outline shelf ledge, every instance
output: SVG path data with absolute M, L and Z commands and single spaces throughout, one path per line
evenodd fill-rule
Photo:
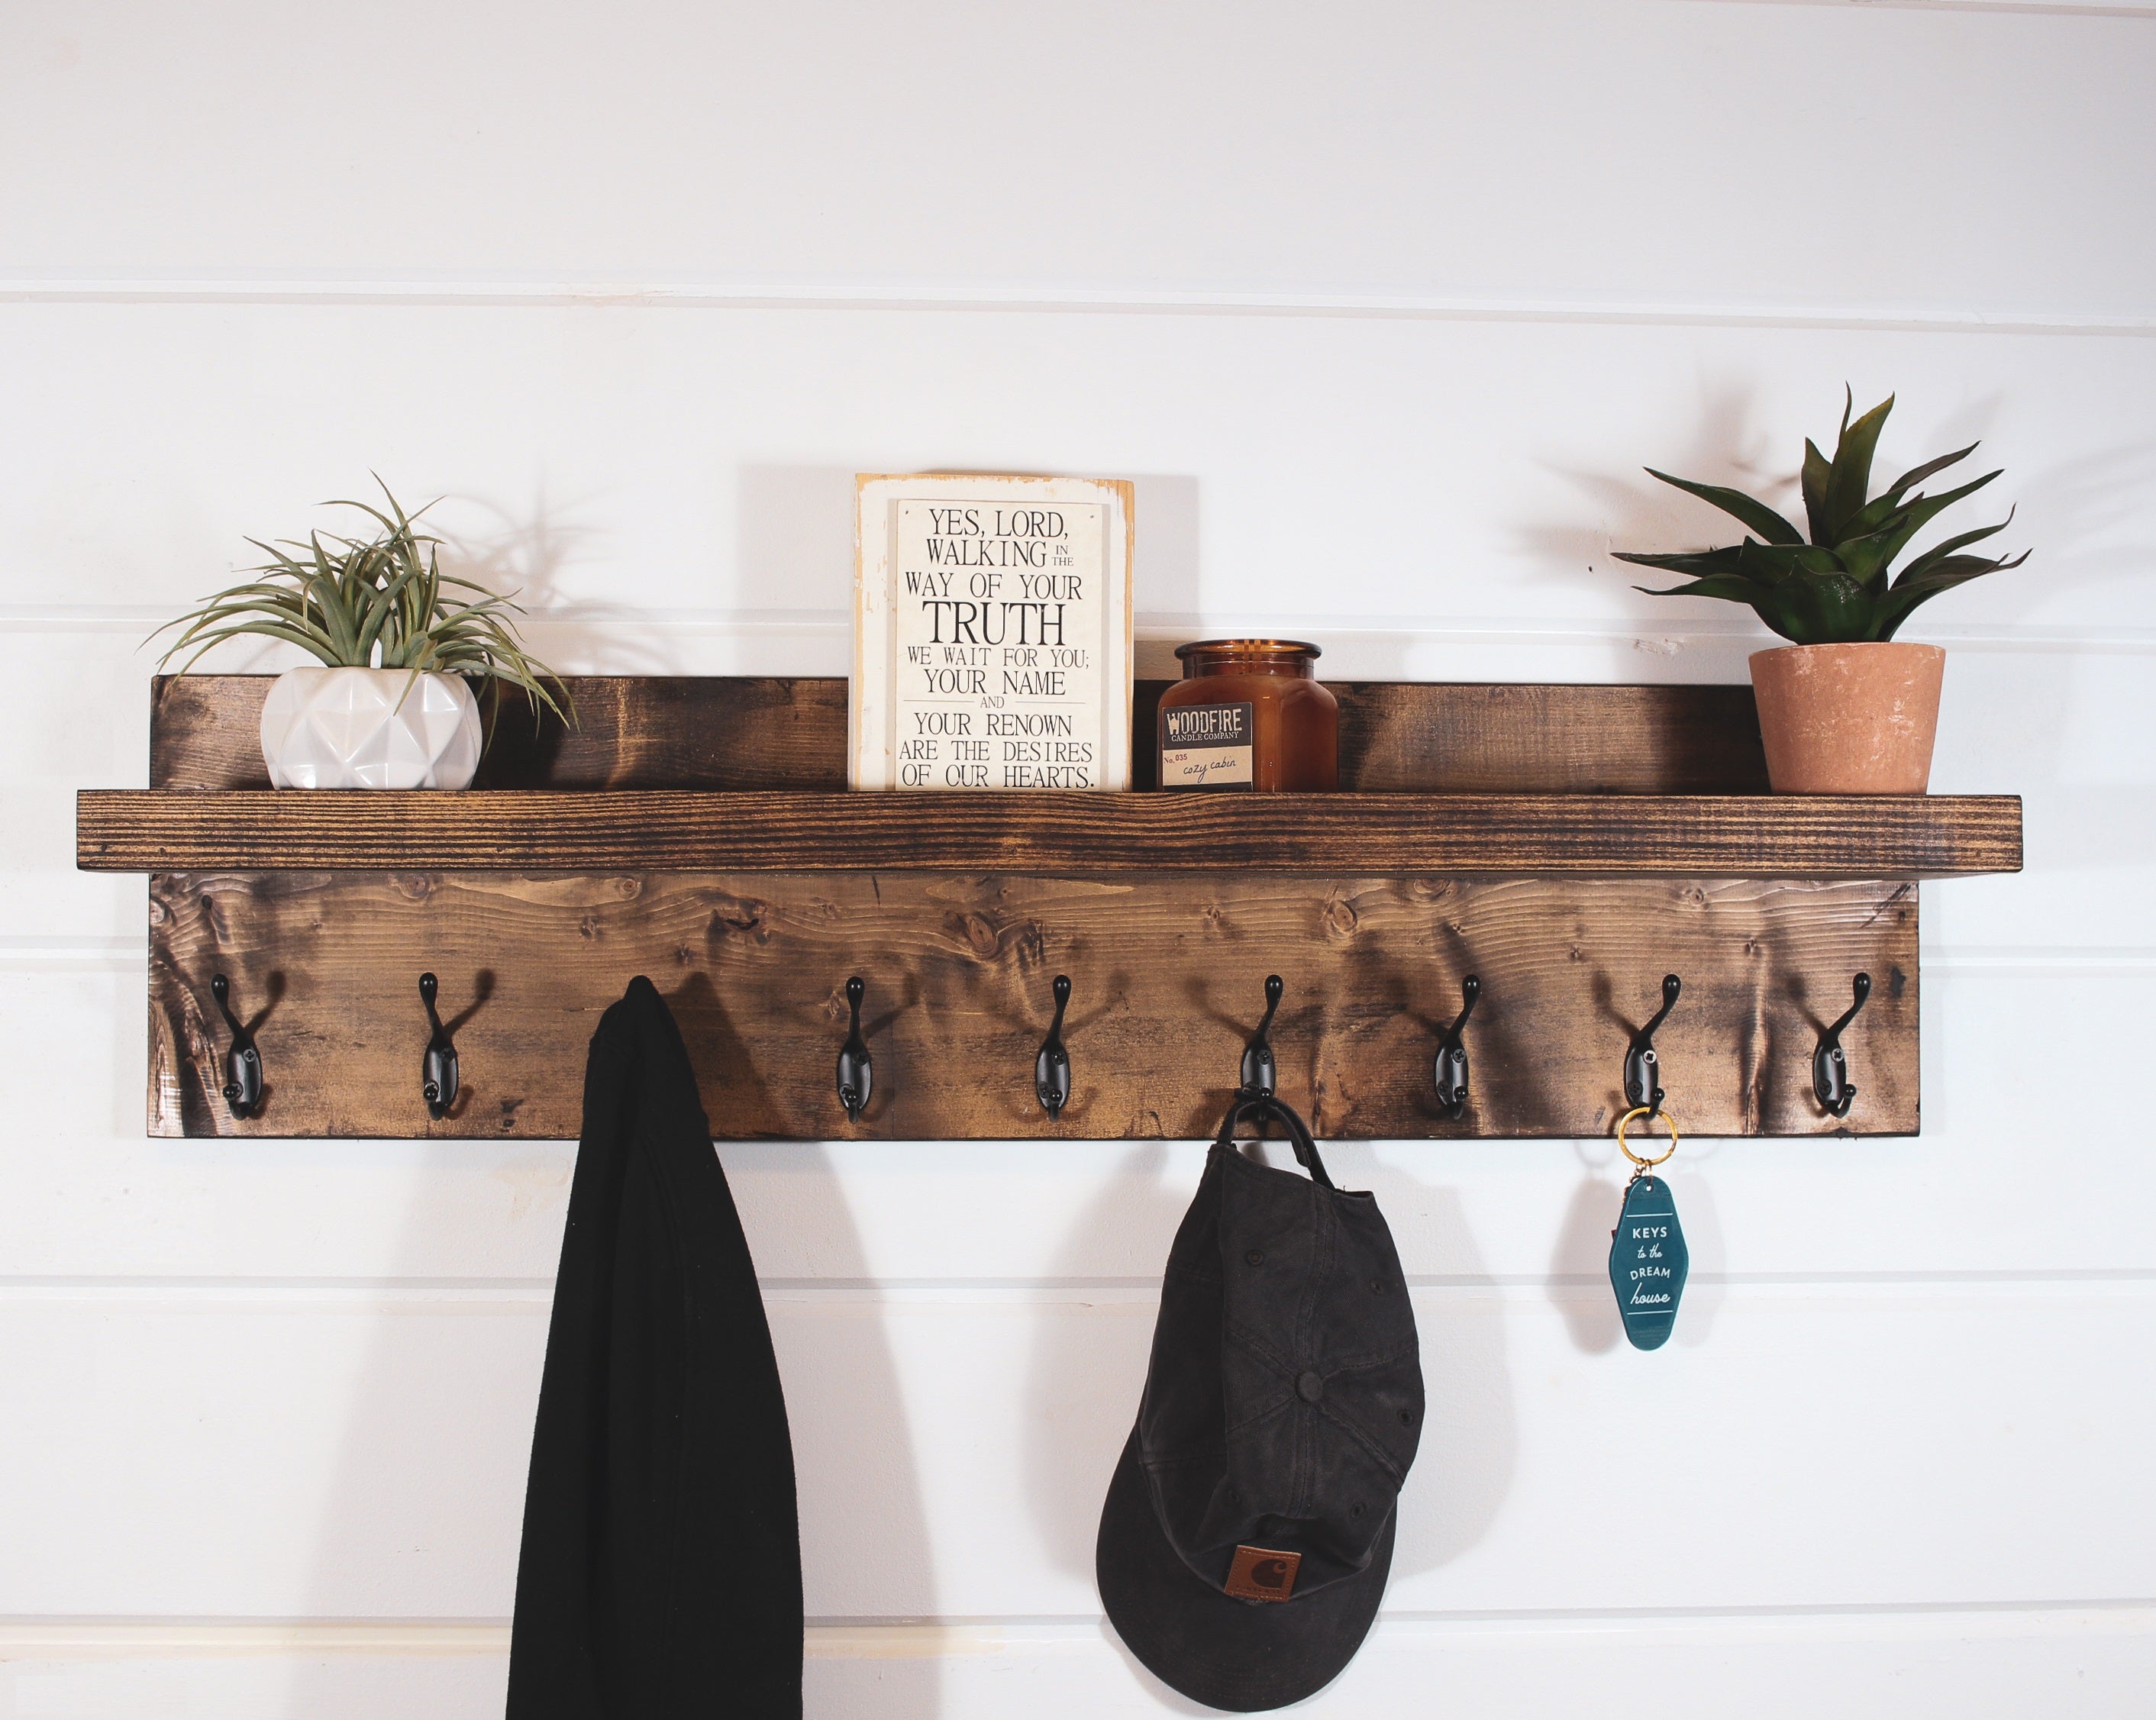
M 1316 874 L 1647 874 L 1795 879 L 1923 879 L 2017 871 L 2022 865 L 2022 806 L 2018 796 L 1846 797 L 1347 793 L 1331 794 L 562 791 L 515 789 L 459 793 L 87 790 L 78 793 L 78 867 L 92 871 L 476 871 L 480 872 L 934 871 L 1067 875 L 1223 870 Z

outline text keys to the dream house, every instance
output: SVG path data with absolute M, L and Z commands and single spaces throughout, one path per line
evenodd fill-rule
M 1645 1174 L 1635 1177 L 1627 1188 L 1609 1257 L 1609 1275 L 1627 1337 L 1635 1348 L 1645 1350 L 1661 1348 L 1670 1337 L 1688 1271 L 1688 1252 L 1668 1183 L 1660 1178 Z

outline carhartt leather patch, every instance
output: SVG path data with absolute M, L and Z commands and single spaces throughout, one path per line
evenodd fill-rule
M 1277 1551 L 1243 1545 L 1237 1547 L 1224 1591 L 1231 1597 L 1255 1600 L 1285 1601 L 1291 1597 L 1302 1555 L 1297 1553 Z

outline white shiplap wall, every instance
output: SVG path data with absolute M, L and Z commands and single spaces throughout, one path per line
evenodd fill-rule
M 2142 1716 L 2156 1697 L 2155 1245 L 2140 1086 L 2156 999 L 2156 7 L 1553 0 L 1415 5 L 211 5 L 175 9 L 29 0 L 0 10 L 0 998 L 14 1090 L 0 1155 L 0 1716 L 466 1717 L 499 1712 L 526 1443 L 572 1145 L 155 1142 L 142 1139 L 142 887 L 71 870 L 73 790 L 143 781 L 148 629 L 374 468 L 545 607 L 535 638 L 568 669 L 842 673 L 854 470 L 978 466 L 1136 475 L 1144 639 L 1258 625 L 1317 634 L 1342 677 L 1736 680 L 1753 634 L 1727 612 L 1637 597 L 1609 546 L 1700 542 L 1712 526 L 1638 466 L 1763 482 L 1839 408 L 1899 389 L 1890 463 L 1983 435 L 2035 561 L 1928 610 L 1911 633 L 1954 646 L 1936 787 L 2026 795 L 2029 871 L 1925 892 L 1925 1134 L 1859 1147 L 1688 1142 L 1678 1179 L 1697 1269 L 1675 1344 L 1643 1358 L 1619 1342 L 1597 1260 L 1618 1183 L 1606 1142 L 1340 1147 L 1341 1174 L 1379 1191 L 1415 1283 L 1433 1407 L 1383 1623 L 1317 1713 L 1568 1717 L 1633 1691 L 1671 1717 Z M 1185 1712 L 1103 1633 L 1089 1575 L 1096 1504 L 1142 1379 L 1155 1276 L 1201 1159 L 1193 1145 L 729 1147 L 724 1154 L 767 1286 L 801 1466 L 814 1716 L 855 1720 Z

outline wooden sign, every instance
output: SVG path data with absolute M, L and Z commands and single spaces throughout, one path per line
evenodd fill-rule
M 1132 485 L 1124 480 L 941 475 L 858 478 L 855 663 L 850 704 L 850 782 L 856 788 L 1125 790 L 1131 786 Z

